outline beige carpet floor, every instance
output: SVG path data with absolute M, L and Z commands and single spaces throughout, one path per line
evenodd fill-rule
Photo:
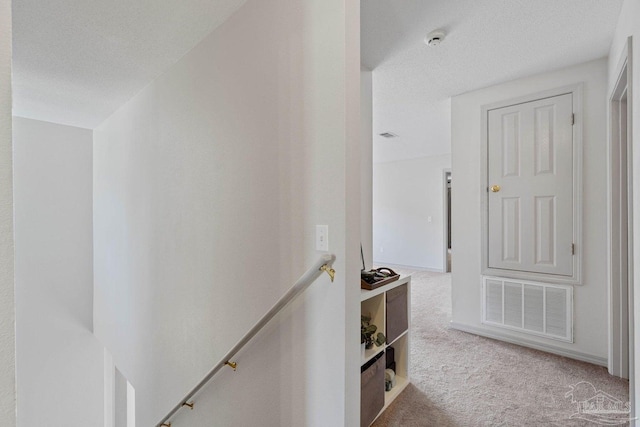
M 602 367 L 454 330 L 447 328 L 451 317 L 450 274 L 402 270 L 400 274 L 413 274 L 412 285 L 411 384 L 372 426 L 378 427 L 389 426 L 432 426 L 443 427 L 464 426 L 577 426 L 622 425 L 627 423 L 614 420 L 621 415 L 578 414 L 578 403 L 595 397 L 600 390 L 606 405 L 611 398 L 628 403 L 628 381 L 612 376 Z

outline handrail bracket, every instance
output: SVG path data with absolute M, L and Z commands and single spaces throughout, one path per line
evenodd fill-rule
M 330 277 L 331 282 L 334 282 L 335 276 L 335 269 L 333 269 L 329 264 L 325 264 L 321 266 L 319 270 L 327 273 Z

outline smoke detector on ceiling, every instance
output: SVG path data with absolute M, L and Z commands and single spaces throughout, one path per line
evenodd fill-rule
M 395 134 L 390 132 L 385 132 L 378 135 L 388 139 L 395 138 L 399 136 Z
M 431 46 L 436 46 L 440 44 L 444 39 L 446 35 L 444 31 L 440 30 L 435 30 L 430 33 L 425 37 L 424 42 L 426 45 Z

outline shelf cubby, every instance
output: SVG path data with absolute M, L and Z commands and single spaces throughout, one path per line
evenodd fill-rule
M 378 327 L 378 331 L 383 332 L 388 339 L 386 343 L 379 347 L 374 347 L 365 351 L 361 361 L 361 427 L 369 427 L 407 386 L 410 382 L 409 374 L 410 322 L 410 289 L 411 277 L 407 276 L 396 281 L 372 290 L 361 290 L 361 314 L 371 317 L 371 323 Z M 387 359 L 394 355 L 396 384 L 390 391 L 385 391 L 384 375 L 380 371 L 387 367 Z M 380 399 L 383 393 L 385 399 Z M 392 332 L 390 337 L 387 332 Z M 393 348 L 392 352 L 389 347 Z

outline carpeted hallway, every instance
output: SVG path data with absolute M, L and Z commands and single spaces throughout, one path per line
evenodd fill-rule
M 605 423 L 611 416 L 598 419 L 598 423 L 571 416 L 579 411 L 577 402 L 593 397 L 597 389 L 622 402 L 628 402 L 628 381 L 608 375 L 606 368 L 449 329 L 448 325 L 451 316 L 450 283 L 451 275 L 421 271 L 399 270 L 402 275 L 413 274 L 412 287 L 411 384 L 394 403 L 372 426 L 378 427 L 389 426 L 435 426 L 439 427 L 468 426 L 573 426 L 624 425 L 619 423 Z M 572 404 L 571 396 L 566 397 L 572 386 L 584 381 L 593 384 L 595 391 L 586 383 L 577 385 Z

